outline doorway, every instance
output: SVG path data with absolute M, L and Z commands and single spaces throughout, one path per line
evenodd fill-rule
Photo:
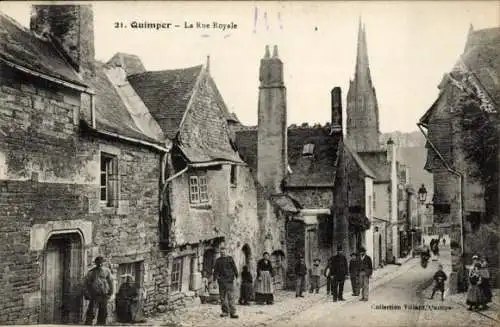
M 215 256 L 216 254 L 215 249 L 211 248 L 204 250 L 203 261 L 203 271 L 206 277 L 210 280 L 212 279 L 213 270 L 215 262 Z
M 249 270 L 252 271 L 251 262 L 251 249 L 249 245 L 247 244 L 245 244 L 241 249 L 240 260 L 240 264 L 239 268 L 241 272 L 244 265 L 248 266 Z
M 383 259 L 382 252 L 382 235 L 379 234 L 378 241 L 378 253 L 379 261 L 379 265 L 382 266 Z
M 51 324 L 80 323 L 82 308 L 82 294 L 80 290 L 80 282 L 82 277 L 83 261 L 81 236 L 76 233 L 69 233 L 67 234 L 60 234 L 51 236 L 47 243 L 44 255 L 42 286 L 41 313 L 41 319 L 42 323 Z

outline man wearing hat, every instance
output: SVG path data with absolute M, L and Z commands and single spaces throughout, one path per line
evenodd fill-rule
M 92 325 L 95 317 L 95 309 L 98 308 L 97 323 L 99 325 L 105 325 L 107 316 L 107 307 L 108 301 L 114 292 L 113 289 L 113 281 L 111 276 L 111 272 L 108 268 L 103 266 L 104 258 L 99 256 L 94 260 L 95 266 L 88 273 L 85 279 L 84 297 L 90 302 L 86 313 L 85 325 Z
M 366 248 L 361 247 L 359 251 L 360 255 L 360 262 L 359 277 L 361 292 L 361 301 L 368 301 L 369 287 L 369 279 L 371 276 L 373 271 L 372 260 L 366 253 Z
M 213 278 L 218 284 L 222 310 L 221 317 L 227 317 L 228 312 L 231 318 L 237 318 L 234 296 L 234 282 L 238 277 L 238 271 L 232 256 L 226 256 L 226 250 L 225 243 L 219 244 L 220 257 L 216 259 L 214 266 L 214 276 Z
M 340 244 L 337 248 L 337 254 L 330 259 L 330 265 L 329 269 L 331 278 L 332 278 L 333 288 L 332 292 L 333 294 L 333 301 L 344 301 L 343 294 L 344 283 L 348 272 L 348 267 L 347 260 L 343 252 L 342 246 Z

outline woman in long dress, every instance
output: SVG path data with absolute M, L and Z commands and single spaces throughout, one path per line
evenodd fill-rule
M 255 286 L 255 300 L 257 304 L 263 304 L 265 303 L 269 305 L 274 303 L 274 299 L 273 280 L 274 272 L 271 263 L 269 259 L 269 253 L 265 252 L 262 259 L 258 261 L 257 268 L 257 276 Z
M 484 302 L 485 297 L 482 290 L 480 286 L 481 282 L 481 278 L 479 270 L 480 264 L 476 262 L 471 269 L 469 276 L 470 287 L 469 287 L 467 295 L 466 304 L 469 305 L 468 310 L 473 310 L 477 311 Z

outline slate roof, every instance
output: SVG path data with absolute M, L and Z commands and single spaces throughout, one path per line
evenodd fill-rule
M 467 67 L 471 70 L 495 103 L 497 108 L 500 106 L 500 27 L 496 27 L 474 31 L 469 35 L 465 51 L 461 58 Z
M 321 127 L 298 127 L 294 128 L 288 128 L 288 164 L 292 172 L 285 178 L 285 184 L 289 187 L 322 187 L 333 186 L 335 181 L 339 146 L 341 146 L 341 136 L 329 136 L 329 128 Z M 257 170 L 257 128 L 244 130 L 236 130 L 236 144 L 242 158 L 247 164 L 255 175 Z M 314 155 L 310 157 L 303 156 L 302 154 L 304 145 L 310 143 L 314 144 Z
M 182 69 L 155 71 L 151 71 L 128 76 L 128 80 L 137 93 L 146 105 L 165 133 L 169 138 L 173 139 L 176 135 L 178 131 L 183 117 L 194 90 L 197 81 L 203 67 L 201 64 L 193 67 Z
M 365 164 L 375 173 L 377 181 L 381 182 L 390 181 L 390 170 L 391 166 L 389 162 L 387 162 L 387 151 L 383 150 L 375 151 L 357 152 L 358 155 Z
M 349 142 L 344 142 L 344 146 L 347 152 L 351 155 L 358 166 L 363 172 L 365 174 L 365 178 L 367 176 L 375 179 L 377 176 L 370 167 L 368 167 L 358 154 L 352 149 L 348 143 Z
M 70 64 L 63 57 L 57 50 L 52 42 L 36 36 L 29 30 L 25 28 L 6 15 L 0 12 L 0 57 L 6 60 L 21 66 L 65 81 L 74 83 L 83 86 L 87 85 L 85 83 Z
M 270 196 L 270 200 L 282 210 L 282 211 L 290 213 L 298 213 L 302 207 L 299 202 L 288 195 L 286 194 L 275 194 Z
M 106 65 L 100 62 L 95 62 L 95 78 L 88 81 L 89 85 L 95 90 L 96 94 L 95 100 L 96 120 L 96 125 L 97 129 L 119 134 L 125 136 L 150 142 L 160 143 L 163 140 L 155 140 L 145 135 L 136 125 L 129 111 L 121 99 L 112 83 L 105 74 Z

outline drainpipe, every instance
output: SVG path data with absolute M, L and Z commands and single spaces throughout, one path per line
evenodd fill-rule
M 459 186 L 459 191 L 460 199 L 459 204 L 460 208 L 459 213 L 460 211 L 460 220 L 459 218 L 460 226 L 460 241 L 461 257 L 464 252 L 464 235 L 463 230 L 464 208 L 464 198 L 463 194 L 464 190 L 464 174 L 461 172 L 451 167 L 441 154 L 436 147 L 431 141 L 428 136 L 425 132 L 422 127 L 424 126 L 420 121 L 417 125 L 421 132 L 423 134 L 427 141 L 443 163 L 449 172 L 453 174 L 458 177 L 460 181 Z

